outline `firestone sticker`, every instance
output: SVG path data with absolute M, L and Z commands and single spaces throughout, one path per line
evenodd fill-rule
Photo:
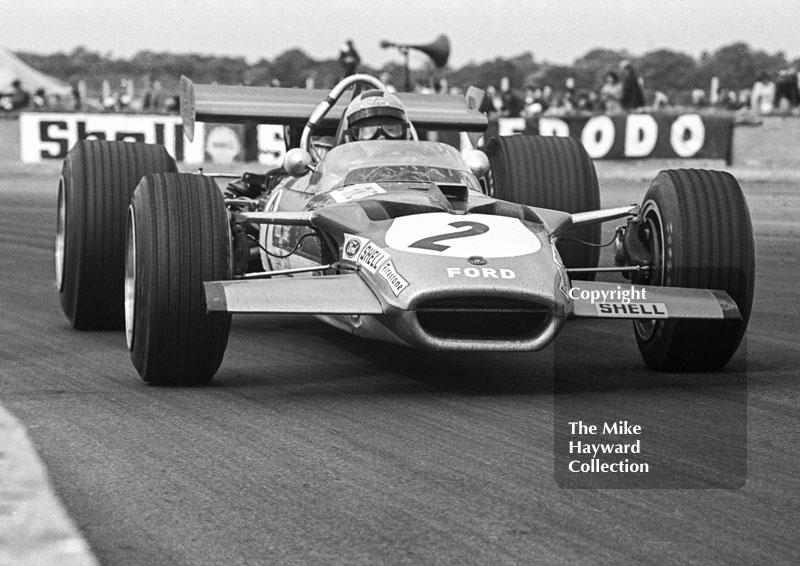
M 396 270 L 391 260 L 389 260 L 380 268 L 379 272 L 380 276 L 386 280 L 395 296 L 397 296 L 410 284 Z

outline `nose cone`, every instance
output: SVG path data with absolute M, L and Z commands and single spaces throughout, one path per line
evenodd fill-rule
M 532 225 L 510 217 L 430 213 L 396 218 L 386 232 L 347 237 L 342 248 L 342 260 L 352 262 L 387 307 L 380 324 L 409 345 L 431 349 L 515 351 L 535 350 L 546 346 L 560 329 L 567 315 L 568 299 L 564 286 L 568 280 L 549 238 L 541 225 Z

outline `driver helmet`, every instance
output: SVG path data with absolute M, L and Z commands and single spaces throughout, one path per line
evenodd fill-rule
M 388 139 L 395 140 L 407 138 L 408 130 L 408 122 L 403 104 L 396 95 L 385 91 L 373 89 L 362 92 L 351 101 L 346 110 L 344 118 L 345 134 L 346 141 L 359 141 L 379 139 Z

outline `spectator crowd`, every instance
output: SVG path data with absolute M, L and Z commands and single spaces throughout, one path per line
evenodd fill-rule
M 536 117 L 541 115 L 556 116 L 574 113 L 606 113 L 611 114 L 641 110 L 647 106 L 645 99 L 644 84 L 630 61 L 623 61 L 618 69 L 609 70 L 605 75 L 603 84 L 596 89 L 576 89 L 574 79 L 568 78 L 562 89 L 546 83 L 541 85 L 529 84 L 524 87 L 524 92 L 520 93 L 513 90 L 507 79 L 502 79 L 499 90 L 491 84 L 487 90 L 487 102 L 484 108 L 490 116 L 503 117 Z M 663 97 L 659 97 L 660 104 L 664 105 Z
M 679 106 L 671 102 L 666 93 L 657 90 L 647 93 L 644 82 L 630 61 L 623 61 L 617 69 L 611 69 L 605 74 L 603 83 L 595 89 L 576 89 L 573 79 L 568 78 L 560 88 L 550 84 L 526 84 L 522 90 L 513 89 L 506 78 L 501 81 L 499 88 L 489 84 L 483 110 L 493 117 L 518 117 L 561 116 L 575 113 L 608 114 L 647 110 L 659 110 Z M 780 71 L 774 79 L 764 72 L 759 75 L 751 88 L 739 90 L 721 88 L 714 80 L 707 91 L 699 88 L 692 91 L 689 107 L 700 109 L 731 111 L 762 115 L 778 113 L 800 115 L 800 93 L 797 69 L 790 67 Z
M 113 89 L 107 80 L 103 82 L 101 95 L 94 98 L 87 96 L 85 84 L 82 80 L 68 92 L 54 92 L 48 93 L 42 88 L 37 89 L 32 93 L 27 90 L 20 80 L 13 80 L 10 92 L 0 92 L 0 112 L 29 111 L 71 111 L 154 113 L 156 114 L 178 112 L 178 96 L 167 93 L 159 80 L 153 80 L 148 76 L 144 76 L 137 87 L 134 81 L 129 79 L 121 79 L 119 89 Z

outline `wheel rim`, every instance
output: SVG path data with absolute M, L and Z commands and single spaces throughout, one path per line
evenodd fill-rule
M 136 283 L 136 236 L 135 221 L 132 209 L 129 208 L 127 228 L 125 264 L 124 297 L 124 306 L 125 320 L 126 340 L 129 350 L 132 350 L 134 338 Z
M 654 201 L 650 200 L 642 206 L 641 216 L 646 222 L 651 235 L 649 239 L 649 250 L 654 260 L 654 268 L 649 284 L 656 286 L 663 285 L 665 280 L 664 231 L 660 210 Z M 654 319 L 634 319 L 634 326 L 636 333 L 645 341 L 651 340 L 660 322 Z
M 57 215 L 57 220 L 55 246 L 55 274 L 57 286 L 60 293 L 63 289 L 64 262 L 65 260 L 65 240 L 66 218 L 66 203 L 64 187 L 64 180 L 62 176 L 59 181 Z

